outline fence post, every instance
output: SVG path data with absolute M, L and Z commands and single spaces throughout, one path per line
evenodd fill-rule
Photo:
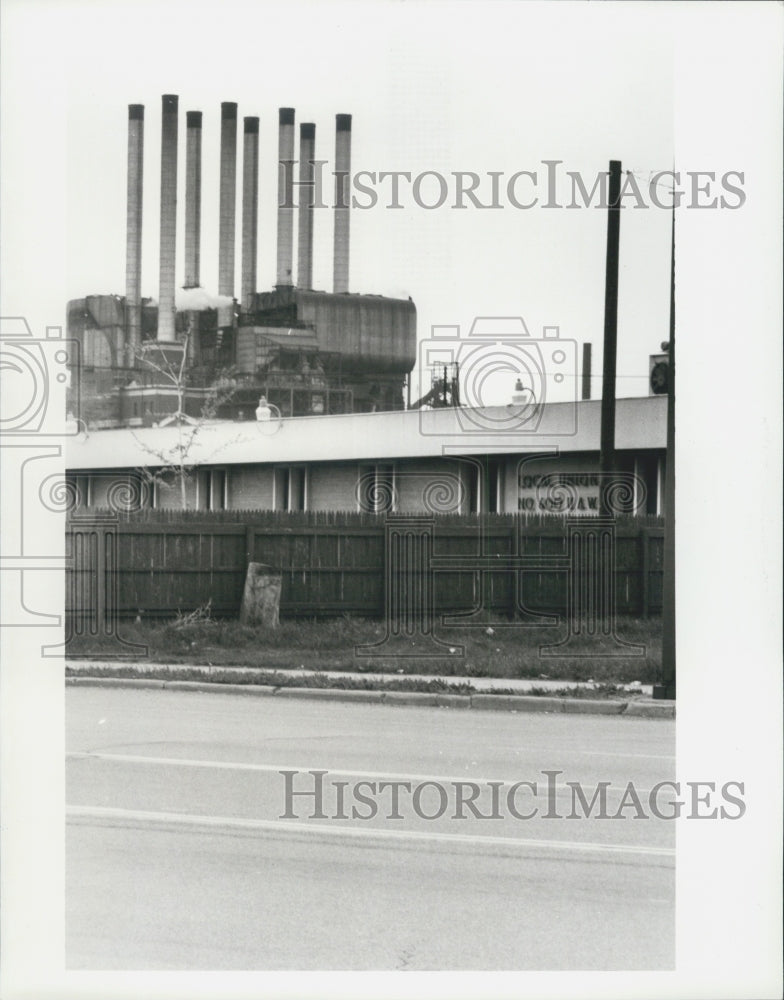
M 255 527 L 251 525 L 246 525 L 245 537 L 246 559 L 246 563 L 254 562 L 255 550 Z

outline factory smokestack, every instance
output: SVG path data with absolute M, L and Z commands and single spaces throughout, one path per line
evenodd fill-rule
M 351 115 L 339 113 L 336 117 L 335 177 L 335 197 L 333 287 L 333 293 L 347 293 L 349 289 L 349 239 L 350 235 L 349 222 L 351 153 Z
M 141 258 L 142 236 L 143 171 L 144 105 L 133 104 L 128 109 L 127 216 L 126 241 L 126 365 L 133 366 L 140 346 L 141 336 Z
M 278 186 L 277 249 L 277 286 L 291 286 L 293 282 L 293 174 L 294 152 L 294 123 L 295 111 L 291 108 L 279 108 Z
M 258 140 L 259 124 L 259 117 L 245 117 L 244 122 L 242 217 L 242 271 L 241 302 L 243 310 L 251 312 L 256 288 L 257 266 L 257 252 L 259 148 Z
M 186 114 L 186 167 L 185 218 L 185 288 L 194 288 L 200 286 L 200 241 L 201 219 L 201 162 L 202 140 L 202 112 L 189 110 Z
M 234 292 L 235 252 L 236 178 L 236 153 L 237 103 L 224 101 L 221 105 L 220 189 L 219 220 L 219 271 L 218 288 L 219 294 L 233 298 Z M 232 308 L 224 306 L 218 310 L 218 326 L 230 326 L 233 320 Z
M 298 261 L 297 282 L 299 288 L 312 289 L 314 216 L 315 194 L 314 182 L 315 178 L 315 123 L 302 123 L 300 128 L 299 204 L 298 247 Z
M 175 262 L 176 236 L 177 168 L 178 120 L 178 97 L 174 95 L 162 95 L 161 185 L 160 218 L 160 255 L 159 302 L 157 341 L 171 342 L 175 341 Z

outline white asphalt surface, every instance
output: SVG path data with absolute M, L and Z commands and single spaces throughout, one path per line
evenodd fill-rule
M 67 690 L 67 966 L 84 969 L 665 969 L 674 967 L 674 822 L 635 818 L 631 807 L 618 819 L 568 819 L 574 794 L 568 782 L 580 782 L 589 800 L 599 782 L 608 782 L 608 813 L 616 813 L 628 782 L 633 781 L 647 813 L 649 789 L 674 775 L 674 722 L 658 720 L 484 712 L 334 702 L 288 701 L 160 690 L 78 687 Z M 381 782 L 442 782 L 449 806 L 439 819 L 424 820 L 402 786 L 397 812 Z M 498 788 L 500 818 L 478 818 L 456 802 L 456 781 L 479 784 L 478 812 L 492 815 L 492 781 Z M 321 811 L 311 795 L 292 800 L 286 814 L 284 770 L 296 771 L 294 789 L 314 789 L 310 770 L 325 770 Z M 539 782 L 539 795 L 522 786 L 512 801 L 522 815 L 538 809 L 537 817 L 522 820 L 509 813 L 508 786 L 521 781 Z M 377 816 L 351 795 L 358 781 L 376 785 Z M 432 784 L 421 790 L 420 813 L 438 812 L 441 795 Z M 552 800 L 545 793 L 545 770 L 554 771 Z

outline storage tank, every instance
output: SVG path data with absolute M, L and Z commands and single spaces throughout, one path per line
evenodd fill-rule
M 343 373 L 356 375 L 382 373 L 404 376 L 412 370 L 416 360 L 416 307 L 411 299 L 398 299 L 378 295 L 338 294 L 293 288 L 257 295 L 251 324 L 244 316 L 242 325 L 309 329 L 314 332 L 319 351 L 329 356 L 329 368 L 339 366 Z

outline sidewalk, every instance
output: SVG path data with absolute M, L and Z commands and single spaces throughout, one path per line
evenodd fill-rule
M 652 686 L 633 683 L 618 689 L 619 698 L 601 698 L 530 695 L 531 690 L 559 692 L 577 689 L 589 691 L 595 688 L 594 683 L 552 680 L 441 676 L 299 669 L 266 670 L 262 668 L 142 663 L 119 661 L 67 660 L 66 667 L 71 674 L 65 683 L 121 685 L 277 696 L 352 701 L 372 701 L 402 704 L 516 711 L 562 712 L 578 714 L 606 714 L 653 718 L 675 718 L 675 702 L 651 701 Z M 328 677 L 338 681 L 380 684 L 379 689 L 293 686 L 277 687 L 269 683 L 270 674 L 290 678 Z M 402 680 L 443 683 L 446 691 L 437 693 L 387 690 L 383 685 Z M 203 675 L 204 681 L 177 680 L 176 675 L 185 673 Z M 265 683 L 256 685 L 248 683 L 248 675 L 265 674 Z M 459 693 L 459 685 L 471 684 L 472 693 Z M 170 675 L 166 680 L 149 676 L 163 671 Z

